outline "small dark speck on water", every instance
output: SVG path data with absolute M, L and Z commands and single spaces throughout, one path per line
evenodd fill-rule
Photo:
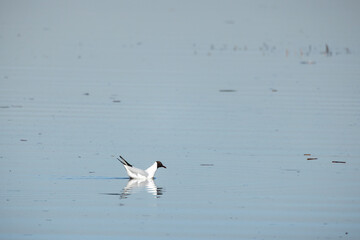
M 316 64 L 316 62 L 311 60 L 306 60 L 308 61 L 302 61 L 299 63 L 303 64 L 307 65 L 305 64 L 309 65 Z
M 307 158 L 307 160 L 317 160 L 319 158 Z
M 226 20 L 225 23 L 228 24 L 235 24 L 235 21 L 233 20 Z
M 344 161 L 332 161 L 332 163 L 347 163 Z
M 113 100 L 114 103 L 120 103 L 122 101 L 118 100 Z
M 219 90 L 219 92 L 236 92 L 236 90 L 232 89 L 223 89 Z
M 291 171 L 289 172 L 293 171 L 299 173 L 300 173 L 300 170 L 298 169 L 283 169 L 286 171 Z
M 82 95 L 88 96 L 91 94 L 87 92 Z
M 20 141 L 24 141 L 24 142 L 28 140 L 26 139 L 20 139 Z
M 200 166 L 214 166 L 214 164 L 213 164 L 203 163 L 205 164 L 200 164 Z

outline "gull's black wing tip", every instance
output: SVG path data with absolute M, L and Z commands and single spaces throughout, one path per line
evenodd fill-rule
M 121 158 L 117 158 L 122 164 L 127 166 L 132 167 L 132 165 L 127 162 L 122 156 L 118 156 Z

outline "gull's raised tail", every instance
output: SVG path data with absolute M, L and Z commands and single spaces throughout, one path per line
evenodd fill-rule
M 122 156 L 119 156 L 119 158 L 116 158 L 125 166 L 133 167 L 132 166 L 132 165 L 127 162 Z

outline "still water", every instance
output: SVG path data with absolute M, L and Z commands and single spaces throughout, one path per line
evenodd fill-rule
M 153 4 L 129 2 L 88 3 L 41 2 L 16 4 L 12 1 L 2 1 L 0 36 L 0 239 L 306 239 L 360 239 L 360 67 L 360 34 L 355 22 L 359 22 L 357 2 L 318 1 L 310 6 L 301 2 L 273 1 L 196 1 L 190 5 L 179 2 L 157 1 Z M 158 169 L 155 180 L 129 180 L 125 170 L 116 159 L 120 154 L 136 167 L 145 169 L 155 161 L 161 161 L 168 169 Z

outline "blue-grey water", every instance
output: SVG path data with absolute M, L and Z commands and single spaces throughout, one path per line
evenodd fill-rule
M 121 1 L 0 1 L 0 239 L 276 239 L 360 239 L 360 29 L 358 25 L 360 4 L 356 1 Z M 163 162 L 167 169 L 160 168 L 153 181 L 129 181 L 124 169 L 116 159 L 120 154 L 136 167 L 146 168 L 156 161 Z

